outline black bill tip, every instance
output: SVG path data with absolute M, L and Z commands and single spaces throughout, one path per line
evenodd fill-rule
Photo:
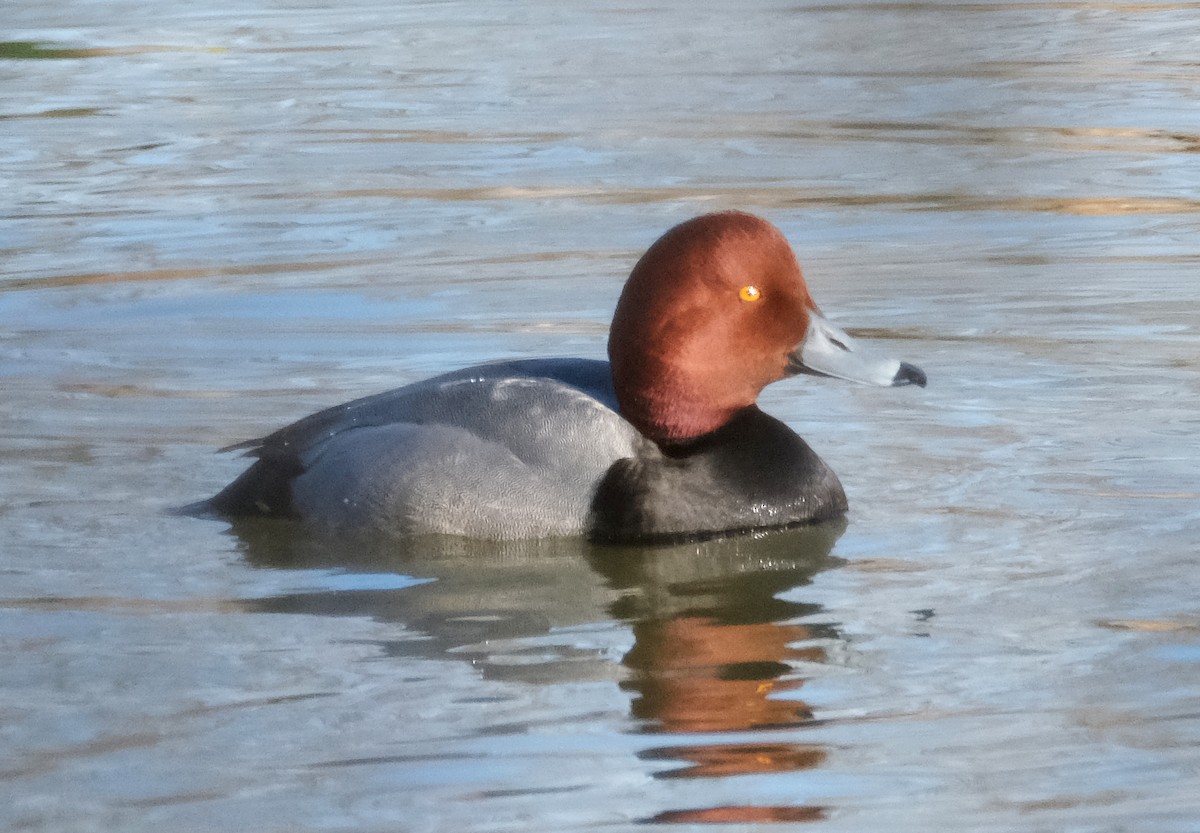
M 924 371 L 912 364 L 902 361 L 892 381 L 892 386 L 915 385 L 924 388 L 927 383 L 927 377 Z

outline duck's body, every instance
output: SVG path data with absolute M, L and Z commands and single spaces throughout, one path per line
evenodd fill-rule
M 262 439 L 238 445 L 259 460 L 210 502 L 208 508 L 226 516 L 267 515 L 302 518 L 324 526 L 379 530 L 394 534 L 444 533 L 495 539 L 582 535 L 605 540 L 674 539 L 717 532 L 807 523 L 834 517 L 847 508 L 838 479 L 792 430 L 753 407 L 737 420 L 694 446 L 663 447 L 646 439 L 619 413 L 608 362 L 567 358 L 492 363 L 468 368 L 324 410 Z
M 446 533 L 493 539 L 585 535 L 604 540 L 666 540 L 817 522 L 845 512 L 846 497 L 835 475 L 793 430 L 759 410 L 754 401 L 764 384 L 800 371 L 882 384 L 924 384 L 924 375 L 909 364 L 863 360 L 845 335 L 824 321 L 809 297 L 789 246 L 772 226 L 748 214 L 728 213 L 697 218 L 670 231 L 640 260 L 624 290 L 612 327 L 609 362 L 578 359 L 541 359 L 479 365 L 321 411 L 262 439 L 235 446 L 258 458 L 248 471 L 201 507 L 227 516 L 256 515 L 291 517 L 333 528 L 383 531 L 392 534 Z

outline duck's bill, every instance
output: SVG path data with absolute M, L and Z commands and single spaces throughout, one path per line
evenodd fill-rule
M 883 386 L 897 386 L 914 384 L 924 388 L 927 380 L 926 374 L 919 368 L 909 363 L 877 355 L 869 348 L 864 348 L 814 310 L 810 315 L 809 327 L 804 340 L 789 356 L 788 370 L 792 372 L 828 376 L 868 384 Z

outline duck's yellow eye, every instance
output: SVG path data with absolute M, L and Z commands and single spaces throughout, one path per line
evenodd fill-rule
M 759 289 L 753 285 L 745 285 L 739 291 L 739 296 L 743 301 L 750 302 L 756 302 L 761 300 L 762 295 Z

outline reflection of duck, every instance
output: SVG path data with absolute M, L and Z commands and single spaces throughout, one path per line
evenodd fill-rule
M 777 594 L 808 582 L 817 571 L 829 565 L 828 555 L 843 526 L 815 527 L 753 540 L 730 540 L 714 559 L 678 548 L 662 553 L 646 552 L 631 560 L 608 559 L 596 567 L 627 592 L 612 610 L 632 625 L 636 644 L 623 661 L 632 674 L 624 686 L 638 694 L 632 710 L 652 730 L 671 732 L 707 732 L 755 729 L 796 725 L 812 718 L 804 702 L 776 696 L 801 686 L 803 681 L 791 676 L 791 661 L 821 662 L 825 659 L 823 647 L 792 647 L 797 643 L 835 636 L 828 627 L 791 623 L 819 611 L 816 606 L 782 599 Z
M 586 535 L 603 540 L 665 540 L 807 523 L 839 517 L 846 509 L 846 498 L 835 475 L 793 430 L 757 409 L 756 398 L 766 385 L 802 371 L 880 385 L 925 384 L 925 374 L 910 364 L 873 357 L 825 319 L 811 298 L 791 248 L 782 234 L 767 222 L 745 213 L 728 212 L 695 218 L 665 233 L 633 268 L 614 314 L 607 362 L 572 359 L 528 360 L 476 366 L 323 411 L 243 446 L 258 460 L 215 498 L 190 508 L 230 516 L 291 516 L 342 529 L 384 531 L 397 534 L 448 533 L 491 539 Z
M 573 651 L 565 638 L 557 654 L 541 645 L 548 662 L 506 666 L 492 661 L 488 653 L 503 645 L 521 651 L 519 640 L 545 636 L 555 630 L 617 618 L 631 624 L 637 642 L 624 663 L 637 679 L 653 679 L 656 668 L 679 662 L 686 639 L 708 639 L 716 661 L 703 667 L 694 653 L 696 673 L 729 674 L 735 667 L 773 681 L 787 670 L 787 660 L 801 657 L 786 644 L 801 637 L 790 626 L 773 624 L 811 612 L 811 607 L 776 599 L 777 593 L 808 582 L 813 574 L 832 565 L 829 553 L 845 523 L 839 522 L 764 535 L 648 548 L 601 546 L 577 538 L 490 542 L 450 536 L 421 536 L 400 542 L 385 536 L 331 537 L 278 521 L 249 519 L 234 525 L 247 561 L 262 568 L 347 570 L 365 578 L 352 588 L 341 581 L 329 590 L 285 594 L 246 602 L 253 611 L 365 617 L 401 623 L 422 637 L 386 646 L 395 654 L 473 660 L 488 676 L 546 681 L 558 674 L 566 678 L 621 676 L 602 652 Z M 419 580 L 410 583 L 374 582 L 369 576 L 401 573 Z M 734 660 L 720 651 L 743 651 L 743 660 Z
M 605 652 L 576 648 L 568 635 L 553 645 L 533 646 L 522 641 L 604 619 L 614 596 L 588 564 L 591 545 L 581 539 L 550 539 L 504 542 L 488 542 L 452 536 L 419 536 L 400 541 L 384 536 L 329 536 L 273 519 L 244 519 L 233 526 L 247 560 L 256 567 L 345 571 L 327 590 L 297 592 L 248 601 L 246 606 L 255 611 L 337 616 L 360 616 L 402 625 L 412 635 L 380 644 L 389 655 L 471 661 L 487 678 L 549 683 L 559 679 L 614 679 L 618 674 Z M 397 574 L 412 577 L 415 581 L 396 581 Z
M 818 613 L 819 606 L 780 598 L 785 591 L 808 583 L 817 572 L 833 564 L 829 553 L 844 527 L 843 523 L 774 534 L 758 539 L 731 539 L 717 552 L 681 547 L 659 553 L 644 551 L 624 559 L 606 559 L 595 564 L 623 594 L 611 609 L 632 625 L 636 643 L 622 661 L 632 674 L 621 685 L 637 695 L 630 709 L 647 731 L 686 736 L 683 742 L 655 746 L 639 753 L 643 760 L 677 762 L 676 766 L 655 773 L 663 779 L 713 778 L 797 772 L 821 767 L 828 753 L 823 745 L 798 741 L 794 729 L 813 721 L 812 709 L 791 694 L 805 683 L 791 665 L 797 661 L 820 663 L 827 659 L 823 642 L 840 638 L 834 626 L 801 624 L 795 620 Z M 681 823 L 744 823 L 817 821 L 827 816 L 824 807 L 804 805 L 746 805 L 704 806 L 663 811 L 647 821 Z M 734 733 L 728 742 L 715 741 L 710 735 L 723 732 Z M 746 732 L 763 732 L 762 738 L 747 739 Z
M 839 638 L 833 627 L 796 624 L 795 619 L 819 612 L 818 606 L 779 598 L 783 592 L 808 583 L 817 572 L 837 564 L 829 552 L 844 528 L 843 521 L 762 535 L 649 548 L 603 546 L 576 539 L 488 542 L 444 536 L 425 536 L 400 542 L 386 537 L 323 538 L 292 524 L 253 519 L 234 526 L 250 564 L 273 569 L 341 569 L 365 578 L 396 573 L 432 580 L 391 589 L 365 587 L 290 594 L 246 602 L 252 611 L 367 617 L 403 625 L 414 634 L 380 645 L 390 655 L 467 661 L 487 678 L 538 685 L 610 678 L 635 695 L 630 711 L 648 733 L 734 732 L 727 744 L 707 736 L 642 750 L 640 759 L 680 764 L 657 772 L 656 778 L 706 778 L 801 771 L 821 766 L 827 752 L 821 745 L 799 742 L 788 729 L 809 721 L 810 709 L 800 700 L 778 697 L 803 685 L 791 664 L 798 660 L 823 662 L 822 647 L 795 647 L 797 642 Z M 736 806 L 667 810 L 654 818 L 661 821 L 806 821 L 824 817 L 820 806 Z M 578 627 L 614 619 L 629 624 L 635 641 L 618 667 L 606 645 L 582 644 Z M 744 734 L 768 729 L 760 741 Z M 448 705 L 462 692 L 446 691 Z

